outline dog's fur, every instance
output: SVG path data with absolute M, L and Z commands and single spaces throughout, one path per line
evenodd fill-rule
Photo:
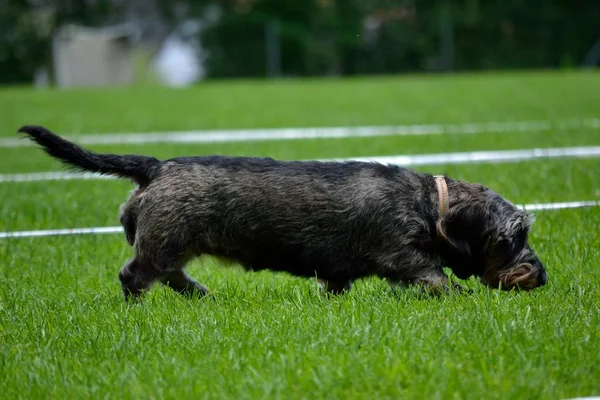
M 76 169 L 130 179 L 139 185 L 122 208 L 120 219 L 128 242 L 135 249 L 135 256 L 121 269 L 119 276 L 125 297 L 138 296 L 157 280 L 183 294 L 207 294 L 207 289 L 184 272 L 184 267 L 191 259 L 207 254 L 234 261 L 249 270 L 285 271 L 296 276 L 317 277 L 325 290 L 336 294 L 349 289 L 354 280 L 373 275 L 385 278 L 393 284 L 420 284 L 436 289 L 448 287 L 448 279 L 443 270 L 446 265 L 462 280 L 475 275 L 490 287 L 508 289 L 515 287 L 530 289 L 543 285 L 548 280 L 543 266 L 528 244 L 529 216 L 499 195 L 484 186 L 445 178 L 449 192 L 449 212 L 440 219 L 438 196 L 433 176 L 394 166 L 360 162 L 322 162 L 278 161 L 268 158 L 224 157 L 220 156 L 184 157 L 161 161 L 155 158 L 137 155 L 98 154 L 84 149 L 38 126 L 25 126 L 19 129 L 44 148 L 49 155 Z

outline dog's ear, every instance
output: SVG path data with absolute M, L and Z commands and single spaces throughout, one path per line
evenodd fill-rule
M 437 224 L 438 234 L 443 241 L 447 260 L 454 274 L 461 279 L 465 279 L 472 275 L 479 275 L 483 269 L 481 249 L 491 227 L 493 220 L 484 200 L 480 199 L 476 201 L 463 201 L 452 206 L 444 217 Z
M 464 203 L 464 202 L 455 205 L 449 209 L 447 213 L 437 224 L 437 229 L 440 236 L 457 251 L 463 255 L 468 256 L 472 254 L 472 244 L 483 236 L 483 231 L 487 230 L 489 217 L 486 208 L 482 202 L 472 202 Z

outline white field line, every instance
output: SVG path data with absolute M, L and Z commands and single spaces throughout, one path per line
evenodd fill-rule
M 384 156 L 350 158 L 330 159 L 320 161 L 355 161 L 376 162 L 384 164 L 393 164 L 406 166 L 477 163 L 492 163 L 513 162 L 544 158 L 583 157 L 600 157 L 600 146 L 586 146 L 584 147 L 571 147 L 498 151 L 486 151 L 451 153 L 441 153 L 414 155 Z M 49 172 L 42 173 L 6 174 L 0 174 L 0 183 L 11 182 L 32 182 L 64 180 L 116 179 L 112 177 L 91 173 Z
M 0 232 L 0 239 L 11 238 L 36 237 L 73 235 L 96 234 L 107 234 L 122 233 L 124 229 L 120 226 L 115 226 L 111 227 L 100 227 L 84 228 L 64 229 L 42 230 L 22 231 Z M 522 205 L 517 205 L 518 208 L 529 211 L 539 211 L 552 210 L 594 207 L 600 206 L 600 201 L 580 201 L 576 202 L 546 203 L 538 203 Z
M 124 229 L 120 226 L 116 226 L 112 227 L 104 227 L 82 228 L 64 229 L 42 230 L 22 231 L 4 232 L 0 232 L 0 239 L 7 238 L 30 237 L 55 236 L 73 235 L 92 234 L 105 234 L 122 233 Z
M 541 148 L 514 150 L 463 152 L 449 153 L 441 153 L 398 156 L 390 156 L 362 157 L 347 159 L 336 159 L 328 161 L 353 161 L 375 162 L 386 164 L 393 164 L 405 166 L 433 165 L 446 164 L 481 163 L 487 162 L 491 163 L 514 162 L 542 158 L 586 157 L 595 157 L 600 156 L 600 146 L 584 146 L 580 147 Z
M 130 132 L 80 135 L 68 138 L 82 145 L 135 144 L 140 145 L 158 143 L 216 143 L 279 140 L 293 140 L 327 138 L 369 137 L 378 136 L 413 136 L 451 134 L 467 134 L 490 133 L 548 131 L 553 129 L 562 130 L 572 130 L 586 128 L 600 128 L 600 119 L 596 118 L 550 121 L 526 121 L 492 122 L 457 124 L 445 124 L 378 126 L 338 127 L 263 129 L 225 130 L 201 130 L 136 133 Z M 34 146 L 32 142 L 24 137 L 0 139 L 0 148 Z
M 545 203 L 539 203 L 520 205 L 515 206 L 526 211 L 539 211 L 554 210 L 576 208 L 595 207 L 600 206 L 600 201 L 579 201 L 575 202 L 567 202 Z

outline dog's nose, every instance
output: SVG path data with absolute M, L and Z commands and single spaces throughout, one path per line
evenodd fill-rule
M 538 279 L 541 287 L 542 286 L 545 285 L 548 279 L 548 276 L 545 270 L 542 269 L 538 275 Z

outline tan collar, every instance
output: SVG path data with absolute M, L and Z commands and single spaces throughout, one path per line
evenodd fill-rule
M 444 176 L 437 175 L 434 176 L 436 184 L 438 194 L 439 202 L 439 219 L 442 219 L 449 209 L 449 205 L 448 190 L 446 182 Z

